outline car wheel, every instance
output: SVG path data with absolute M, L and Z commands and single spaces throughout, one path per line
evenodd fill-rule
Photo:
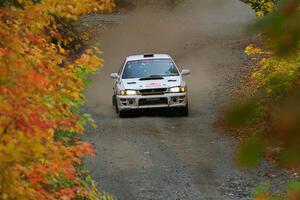
M 128 111 L 119 111 L 121 110 L 118 111 L 119 117 L 120 118 L 124 118 L 128 117 Z
M 189 114 L 189 109 L 187 104 L 186 106 L 180 109 L 180 116 L 187 117 Z
M 120 112 L 117 104 L 115 106 L 115 112 L 118 114 Z
M 118 106 L 115 94 L 112 98 L 112 104 L 115 109 L 115 111 L 118 115 L 119 111 Z
M 116 104 L 116 99 L 114 94 L 112 97 L 112 106 L 114 107 Z

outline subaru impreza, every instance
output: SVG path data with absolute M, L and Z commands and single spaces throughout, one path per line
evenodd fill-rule
M 130 56 L 126 58 L 118 73 L 111 73 L 111 78 L 115 81 L 113 89 L 114 93 L 112 99 L 113 106 L 120 117 L 127 116 L 128 111 L 140 109 L 163 108 L 172 108 L 182 116 L 188 116 L 189 111 L 188 104 L 187 86 L 183 76 L 190 74 L 190 71 L 186 69 L 180 71 L 172 58 L 166 54 L 148 54 L 144 55 L 138 55 Z

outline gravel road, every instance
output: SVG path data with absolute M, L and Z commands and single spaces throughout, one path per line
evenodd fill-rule
M 254 15 L 248 6 L 237 0 L 187 0 L 181 5 L 172 9 L 162 5 L 142 7 L 123 16 L 108 16 L 104 17 L 106 21 L 119 22 L 102 27 L 103 16 L 89 16 L 82 20 L 83 26 L 93 25 L 97 32 L 90 42 L 95 43 L 100 42 L 106 66 L 100 70 L 98 74 L 92 77 L 93 83 L 86 91 L 88 104 L 85 109 L 92 114 L 98 126 L 95 130 L 88 126 L 85 138 L 96 146 L 97 158 L 89 158 L 86 162 L 93 177 L 101 185 L 101 189 L 116 196 L 119 200 L 146 200 L 154 199 L 173 200 L 180 199 L 185 200 L 210 199 L 214 200 L 239 199 L 249 199 L 251 195 L 251 188 L 266 179 L 271 170 L 267 167 L 253 171 L 243 171 L 233 165 L 232 158 L 235 144 L 235 140 L 213 127 L 220 109 L 229 99 L 229 87 L 237 83 L 241 69 L 246 59 L 242 52 L 249 38 L 243 31 Z M 173 57 L 181 68 L 189 68 L 193 73 L 188 77 L 190 109 L 191 115 L 187 118 L 173 117 L 165 111 L 139 112 L 133 118 L 119 119 L 111 106 L 112 85 L 113 81 L 108 77 L 111 72 L 116 72 L 127 55 L 145 53 L 145 52 L 168 53 Z M 281 176 L 279 172 L 271 176 L 275 179 Z

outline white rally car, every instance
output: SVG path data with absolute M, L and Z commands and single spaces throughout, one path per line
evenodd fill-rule
M 168 54 L 148 54 L 146 55 L 136 55 L 127 57 L 123 65 L 120 69 L 118 73 L 113 73 L 109 76 L 115 80 L 114 93 L 112 101 L 115 108 L 120 117 L 124 117 L 129 110 L 152 108 L 162 108 L 167 107 L 176 109 L 181 116 L 188 116 L 188 102 L 186 81 L 185 83 L 183 76 L 190 74 L 190 71 L 186 69 L 179 71 L 173 59 Z

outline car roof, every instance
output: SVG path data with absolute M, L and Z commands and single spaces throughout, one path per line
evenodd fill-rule
M 143 54 L 139 55 L 135 55 L 129 56 L 126 58 L 126 61 L 144 60 L 149 59 L 171 59 L 170 55 L 166 54 Z

